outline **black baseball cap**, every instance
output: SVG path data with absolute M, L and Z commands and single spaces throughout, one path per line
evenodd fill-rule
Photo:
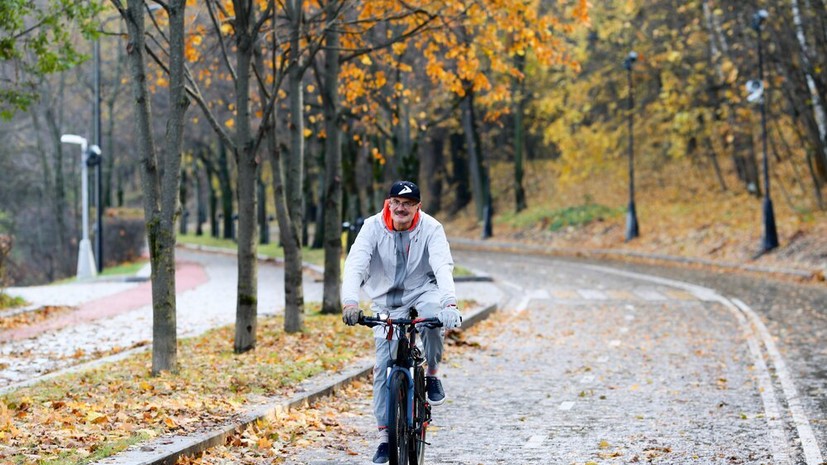
M 420 191 L 418 187 L 415 183 L 408 181 L 395 181 L 392 185 L 389 191 L 388 197 L 399 197 L 412 199 L 418 202 L 420 201 Z

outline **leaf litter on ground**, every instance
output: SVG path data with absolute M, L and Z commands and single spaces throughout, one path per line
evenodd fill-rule
M 322 372 L 343 369 L 350 361 L 368 354 L 373 341 L 357 328 L 344 326 L 337 315 L 308 314 L 304 333 L 284 334 L 282 316 L 260 318 L 256 350 L 243 354 L 232 353 L 234 329 L 230 326 L 211 331 L 199 337 L 180 341 L 178 354 L 179 372 L 150 376 L 151 354 L 147 352 L 82 372 L 65 375 L 0 396 L 0 463 L 21 464 L 66 464 L 87 463 L 113 454 L 133 444 L 167 433 L 186 434 L 213 427 L 229 420 L 253 399 L 264 397 L 290 397 L 301 381 Z

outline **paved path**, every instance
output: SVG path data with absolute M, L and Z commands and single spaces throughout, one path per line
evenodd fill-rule
M 434 429 L 427 452 L 427 464 L 595 463 L 820 464 L 821 453 L 817 442 L 811 442 L 809 425 L 793 409 L 794 400 L 782 388 L 786 376 L 772 353 L 771 347 L 762 344 L 760 332 L 744 311 L 711 292 L 691 287 L 676 287 L 656 277 L 644 279 L 556 261 L 520 257 L 509 260 L 501 257 L 495 262 L 467 262 L 491 273 L 514 291 L 503 326 L 480 341 L 482 349 L 451 358 L 442 372 L 450 401 L 434 410 Z M 367 463 L 375 446 L 368 391 L 355 410 L 342 418 L 342 437 L 332 431 L 316 438 L 310 447 L 298 450 L 287 463 L 319 465 Z
M 148 280 L 139 284 L 128 286 L 116 292 L 76 303 L 77 308 L 70 312 L 40 323 L 0 333 L 0 343 L 31 338 L 47 332 L 115 316 L 145 307 L 152 304 L 151 284 Z M 176 269 L 176 292 L 180 294 L 207 283 L 209 278 L 202 265 L 194 262 L 178 261 Z M 42 286 L 32 289 L 11 289 L 9 293 L 15 293 L 22 296 L 29 295 L 30 301 L 39 301 L 38 308 L 50 301 L 58 302 L 66 295 L 75 294 L 71 284 L 54 286 L 58 289 L 51 289 L 47 286 Z M 69 306 L 66 302 L 57 305 Z M 119 289 L 110 285 L 109 289 Z
M 95 283 L 75 283 L 8 290 L 10 294 L 20 295 L 39 305 L 75 305 L 77 310 L 57 319 L 20 329 L 0 332 L 0 390 L 12 388 L 19 383 L 24 383 L 49 373 L 96 359 L 102 355 L 148 345 L 151 340 L 152 317 L 151 290 L 148 282 L 118 283 L 99 282 Z M 235 317 L 237 274 L 237 262 L 234 255 L 202 252 L 181 249 L 177 250 L 178 270 L 176 277 L 177 290 L 177 324 L 179 337 L 191 337 L 214 327 L 234 323 Z M 259 314 L 274 314 L 283 310 L 283 267 L 270 262 L 261 262 L 259 266 Z M 304 282 L 305 301 L 321 301 L 322 283 L 316 281 L 316 273 L 307 272 Z
M 90 362 L 111 359 L 113 353 L 128 354 L 133 349 L 141 350 L 150 344 L 152 327 L 151 288 L 149 282 L 116 282 L 98 281 L 82 283 L 73 282 L 57 285 L 7 289 L 9 294 L 23 296 L 36 307 L 48 305 L 78 307 L 74 311 L 42 323 L 7 331 L 0 331 L 0 393 L 31 382 L 44 376 Z M 216 327 L 235 323 L 237 260 L 233 254 L 177 249 L 176 297 L 178 337 L 191 337 Z M 283 267 L 273 262 L 259 262 L 259 315 L 278 314 L 283 311 L 284 293 Z M 502 295 L 493 285 L 472 283 L 457 283 L 459 298 L 476 300 L 482 303 L 496 302 Z M 318 302 L 322 301 L 323 285 L 317 272 L 306 271 L 304 281 L 305 302 Z

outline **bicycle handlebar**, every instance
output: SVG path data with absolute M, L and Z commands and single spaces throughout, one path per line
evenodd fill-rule
M 376 316 L 360 316 L 358 324 L 365 326 L 372 327 L 380 325 L 396 325 L 407 326 L 421 324 L 429 328 L 437 328 L 443 326 L 442 322 L 436 317 L 428 318 L 391 318 L 386 314 L 380 314 Z

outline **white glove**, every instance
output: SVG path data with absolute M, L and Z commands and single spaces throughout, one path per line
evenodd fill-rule
M 343 309 L 343 322 L 349 326 L 353 326 L 357 324 L 362 315 L 362 311 L 355 305 L 346 305 Z
M 444 328 L 455 328 L 460 327 L 462 322 L 462 318 L 460 313 L 455 305 L 448 305 L 442 310 L 437 314 L 437 318 L 441 321 Z

